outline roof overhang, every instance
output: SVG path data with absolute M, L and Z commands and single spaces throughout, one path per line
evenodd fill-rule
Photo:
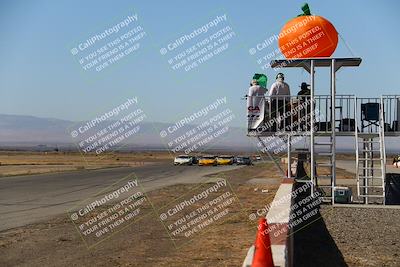
M 356 67 L 360 65 L 362 60 L 361 58 L 302 58 L 300 59 L 292 59 L 272 60 L 270 64 L 272 68 L 288 68 L 295 67 L 304 69 L 310 73 L 311 65 L 311 61 L 315 62 L 314 63 L 314 67 L 330 67 L 332 64 L 332 62 L 335 62 L 335 72 L 342 67 Z

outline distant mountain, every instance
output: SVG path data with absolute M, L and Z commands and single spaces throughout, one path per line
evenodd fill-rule
M 66 129 L 71 126 L 73 122 L 64 120 L 49 118 L 40 118 L 32 116 L 10 115 L 0 114 L 0 143 L 37 143 L 41 144 L 62 143 L 66 143 L 71 142 L 71 138 L 66 133 Z
M 12 146 L 43 145 L 53 146 L 56 145 L 73 145 L 76 140 L 71 137 L 71 131 L 88 122 L 79 122 L 50 118 L 41 118 L 33 116 L 0 114 L 0 145 Z M 162 123 L 140 122 L 140 131 L 132 137 L 128 138 L 123 141 L 128 147 L 145 148 L 165 148 L 169 138 L 163 139 L 160 136 L 159 131 L 167 128 L 173 124 Z M 223 136 L 216 139 L 219 142 L 209 142 L 213 148 L 230 148 L 235 149 L 250 148 L 254 147 L 254 141 L 247 137 L 245 128 L 235 127 L 229 127 L 228 132 L 223 134 Z M 196 125 L 184 125 L 179 131 L 179 133 L 184 133 L 196 127 Z M 93 127 L 90 132 L 95 133 L 101 130 L 102 126 L 97 127 Z M 107 125 L 112 124 L 108 120 Z
M 71 137 L 71 131 L 88 122 L 79 122 L 50 118 L 41 118 L 32 116 L 10 115 L 0 114 L 0 146 L 5 147 L 35 147 L 41 149 L 46 146 L 51 147 L 57 146 L 67 148 L 76 148 L 76 144 L 77 140 Z M 168 123 L 148 122 L 140 122 L 140 131 L 132 137 L 123 140 L 124 148 L 129 150 L 133 149 L 167 149 L 167 143 L 172 139 L 160 138 L 160 131 L 166 129 L 173 125 Z M 247 137 L 245 127 L 229 127 L 228 131 L 206 145 L 202 146 L 200 150 L 222 149 L 227 150 L 256 150 L 256 139 Z M 338 137 L 337 150 L 343 152 L 354 152 L 354 138 L 348 137 Z M 386 149 L 388 153 L 400 153 L 400 146 L 399 137 L 391 138 L 386 137 Z M 179 130 L 175 138 L 189 131 L 198 125 L 184 125 Z M 300 141 L 293 147 L 309 148 L 309 142 Z M 95 133 L 101 130 L 104 126 L 99 125 L 91 129 L 91 133 Z M 281 152 L 286 152 L 286 148 L 283 144 Z M 109 120 L 106 125 L 112 124 Z

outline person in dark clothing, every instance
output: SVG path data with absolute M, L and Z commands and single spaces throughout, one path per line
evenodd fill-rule
M 300 112 L 301 116 L 303 119 L 301 125 L 301 129 L 307 131 L 310 129 L 310 115 L 311 111 L 310 100 L 310 95 L 311 93 L 309 87 L 310 85 L 305 82 L 303 82 L 302 84 L 301 82 L 300 90 L 297 95 L 299 100 L 300 100 L 300 103 L 303 107 Z M 303 118 L 305 116 L 309 116 L 307 118 Z
M 298 92 L 298 96 L 310 96 L 310 92 L 311 94 L 309 87 L 310 85 L 305 82 L 303 82 L 300 87 L 301 90 Z

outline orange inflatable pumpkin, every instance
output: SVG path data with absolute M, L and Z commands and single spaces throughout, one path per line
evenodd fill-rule
M 334 26 L 326 19 L 320 16 L 310 15 L 301 15 L 286 23 L 280 32 L 278 41 L 280 50 L 287 59 L 300 58 L 325 57 L 330 57 L 334 52 L 338 43 L 338 34 Z

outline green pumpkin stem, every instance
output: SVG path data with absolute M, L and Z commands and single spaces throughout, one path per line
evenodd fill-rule
M 310 9 L 308 3 L 305 3 L 301 8 L 303 12 L 302 14 L 298 15 L 299 16 L 307 16 L 311 15 Z

